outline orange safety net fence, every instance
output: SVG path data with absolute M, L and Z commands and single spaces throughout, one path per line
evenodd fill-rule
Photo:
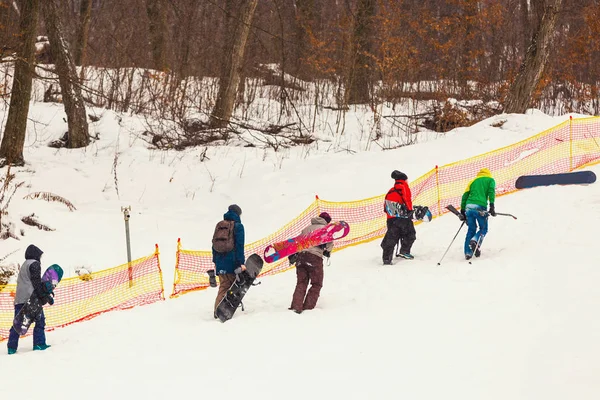
M 55 289 L 55 305 L 44 307 L 46 322 L 46 331 L 65 326 L 78 322 L 88 320 L 106 312 L 117 310 L 121 310 L 165 300 L 162 275 L 159 258 L 158 246 L 153 254 L 119 266 L 113 268 L 95 272 L 85 277 L 75 277 L 63 279 Z M 16 285 L 10 284 L 0 288 L 0 341 L 7 339 L 14 317 L 14 300 Z M 28 335 L 33 333 L 33 325 L 29 330 Z
M 518 143 L 477 156 L 433 169 L 410 183 L 414 205 L 428 206 L 435 217 L 447 212 L 446 205 L 452 204 L 459 208 L 461 198 L 467 186 L 482 168 L 488 168 L 496 181 L 496 195 L 503 195 L 516 191 L 515 184 L 518 176 L 563 173 L 600 161 L 600 118 L 572 119 Z M 334 251 L 373 240 L 382 237 L 386 231 L 383 207 L 384 194 L 367 199 L 344 202 L 333 202 L 316 199 L 305 211 L 274 234 L 246 246 L 245 254 L 258 253 L 261 257 L 267 245 L 296 236 L 310 223 L 310 218 L 324 211 L 328 212 L 334 220 L 344 220 L 350 224 L 350 234 L 344 238 L 335 241 Z M 206 271 L 213 268 L 211 251 L 183 250 L 178 242 L 177 258 L 172 298 L 190 291 L 204 289 L 209 286 Z M 285 259 L 271 264 L 265 264 L 261 275 L 269 275 L 285 271 L 292 268 Z

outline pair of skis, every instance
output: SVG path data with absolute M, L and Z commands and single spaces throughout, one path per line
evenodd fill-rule
M 449 205 L 445 207 L 451 212 L 459 217 L 459 220 L 462 216 L 461 214 L 453 205 Z M 500 213 L 496 212 L 494 216 L 507 216 L 512 218 L 516 220 L 518 218 L 517 217 L 511 214 L 507 213 Z M 478 213 L 482 216 L 487 216 L 492 215 L 487 211 L 483 211 L 483 210 Z

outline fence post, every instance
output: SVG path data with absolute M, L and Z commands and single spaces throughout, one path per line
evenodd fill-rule
M 437 193 L 438 203 L 438 215 L 442 216 L 441 199 L 440 191 L 439 178 L 439 170 L 438 165 L 435 166 L 436 182 Z
M 161 294 L 162 300 L 165 300 L 165 293 L 164 282 L 161 265 L 160 262 L 160 256 L 159 258 L 160 253 L 158 244 L 156 242 L 155 247 L 155 251 L 154 255 L 156 258 L 157 263 L 159 272 L 161 287 Z
M 121 211 L 123 212 L 124 216 L 125 225 L 126 239 L 127 254 L 128 264 L 129 287 L 133 287 L 133 279 L 131 259 L 130 233 L 129 226 L 129 222 L 130 216 L 131 206 L 126 207 L 121 207 Z
M 317 214 L 320 214 L 321 212 L 320 201 L 320 199 L 317 193 L 315 196 L 315 200 L 317 212 Z
M 569 159 L 570 163 L 569 172 L 573 171 L 573 118 L 571 115 L 570 117 L 569 131 L 570 137 L 569 143 L 570 145 L 570 154 Z
M 174 276 L 172 292 L 170 297 L 173 298 L 175 294 L 177 285 L 179 284 L 181 277 L 180 278 L 179 267 L 180 260 L 181 246 L 181 238 L 177 238 L 176 262 L 175 260 Z

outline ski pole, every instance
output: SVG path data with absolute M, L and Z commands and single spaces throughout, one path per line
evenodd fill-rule
M 479 249 L 483 239 L 483 235 L 481 236 L 480 236 L 475 247 L 473 251 L 473 256 L 477 257 L 475 255 Z M 469 264 L 472 264 L 472 257 L 469 261 Z
M 460 225 L 459 229 L 455 235 L 447 249 L 440 260 L 437 264 L 439 266 L 449 250 L 459 233 L 462 228 L 465 224 L 465 222 L 467 221 L 463 220 L 461 225 Z

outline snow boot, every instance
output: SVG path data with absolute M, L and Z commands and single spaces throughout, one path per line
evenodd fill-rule
M 45 344 L 42 344 L 38 345 L 34 345 L 33 348 L 34 351 L 43 351 L 52 346 L 50 345 Z
M 210 287 L 217 287 L 217 283 L 216 279 L 215 270 L 208 270 L 207 273 L 209 277 L 209 283 Z
M 10 348 L 9 346 L 8 351 L 8 355 L 11 355 L 16 353 L 17 351 L 18 350 L 14 348 Z
M 413 260 L 414 258 L 414 256 L 409 253 L 402 253 L 398 256 L 400 257 L 408 260 Z
M 477 247 L 477 242 L 473 240 L 471 240 L 469 244 L 471 251 L 474 252 L 475 257 L 480 257 L 481 253 L 480 249 L 478 248 Z

